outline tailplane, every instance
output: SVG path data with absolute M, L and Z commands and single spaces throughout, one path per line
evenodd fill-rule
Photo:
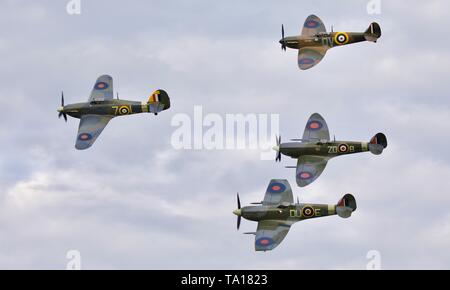
M 368 147 L 370 152 L 376 155 L 380 155 L 387 146 L 388 145 L 387 138 L 383 133 L 377 133 L 370 141 Z
M 338 204 L 336 206 L 336 213 L 342 218 L 349 218 L 352 214 L 357 208 L 356 200 L 354 196 L 350 194 L 346 194 L 343 198 L 339 200 Z
M 365 31 L 364 36 L 367 41 L 375 42 L 376 43 L 379 38 L 380 38 L 382 34 L 381 32 L 381 28 L 379 24 L 375 22 L 374 22 L 370 24 L 369 28 Z

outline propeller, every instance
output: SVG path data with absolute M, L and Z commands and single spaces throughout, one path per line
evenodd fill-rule
M 67 122 L 67 115 L 68 114 L 64 113 L 64 94 L 62 91 L 61 98 L 61 108 L 59 111 L 58 109 L 59 113 L 58 117 L 61 118 L 61 116 L 63 116 L 65 121 Z
M 282 39 L 280 40 L 281 48 L 283 51 L 287 51 L 286 50 L 285 38 L 284 40 L 285 36 L 284 26 L 282 23 Z
M 277 152 L 276 158 L 275 161 L 277 162 L 281 162 L 281 136 L 277 136 L 276 139 L 277 144 L 274 148 Z
M 239 196 L 239 193 L 237 193 L 237 204 L 238 208 L 237 213 L 237 230 L 239 230 L 241 222 L 241 204 Z

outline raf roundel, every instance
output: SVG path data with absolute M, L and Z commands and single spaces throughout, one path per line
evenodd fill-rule
M 349 148 L 347 144 L 340 144 L 338 148 L 340 153 L 344 153 L 348 152 Z
M 314 210 L 311 206 L 307 206 L 302 209 L 302 211 L 303 215 L 308 218 L 313 217 L 314 215 Z
M 108 84 L 104 82 L 98 82 L 97 84 L 96 82 L 95 89 L 98 90 L 104 90 L 108 88 Z
M 92 139 L 92 135 L 91 135 L 87 133 L 83 133 L 79 135 L 78 139 L 82 141 L 88 141 Z
M 305 25 L 306 28 L 310 28 L 312 29 L 316 28 L 320 26 L 320 23 L 318 21 L 312 20 L 310 20 L 306 22 Z
M 314 175 L 309 172 L 305 172 L 307 171 L 303 172 L 300 172 L 298 175 L 299 178 L 303 180 L 308 180 L 312 178 L 313 176 Z
M 347 33 L 342 32 L 335 34 L 335 40 L 336 44 L 341 45 L 347 44 L 349 41 L 349 37 Z
M 261 238 L 256 241 L 256 245 L 263 247 L 267 247 L 271 246 L 274 242 L 271 238 L 266 237 L 262 237 L 264 238 Z
M 281 193 L 285 191 L 286 190 L 286 186 L 284 184 L 280 183 L 273 183 L 269 185 L 268 191 L 271 193 Z
M 315 60 L 311 58 L 301 58 L 303 59 L 299 59 L 298 63 L 301 65 L 311 65 L 315 63 Z
M 308 128 L 311 130 L 318 130 L 322 129 L 323 125 L 318 121 L 310 121 L 312 122 L 308 123 Z

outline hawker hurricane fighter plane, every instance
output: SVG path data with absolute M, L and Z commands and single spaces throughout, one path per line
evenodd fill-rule
M 61 101 L 61 106 L 58 110 L 60 118 L 62 115 L 67 123 L 67 115 L 80 119 L 79 127 L 76 141 L 75 148 L 79 150 L 83 150 L 91 147 L 111 119 L 118 116 L 122 116 L 140 113 L 153 113 L 156 115 L 160 112 L 170 108 L 170 100 L 168 94 L 163 90 L 157 90 L 150 96 L 147 102 L 141 102 L 113 99 L 113 81 L 111 76 L 103 75 L 98 78 L 91 93 L 90 97 L 87 102 L 67 105 L 64 105 L 64 95 L 62 92 Z
M 263 201 L 259 203 L 253 203 L 254 206 L 241 207 L 240 199 L 238 193 L 237 198 L 238 209 L 233 212 L 237 217 L 237 228 L 239 229 L 242 217 L 248 220 L 258 222 L 257 231 L 253 233 L 245 233 L 255 235 L 255 251 L 270 251 L 277 247 L 283 240 L 294 223 L 304 220 L 334 215 L 338 215 L 343 218 L 349 218 L 357 207 L 355 198 L 350 194 L 345 195 L 336 205 L 313 204 L 305 203 L 294 203 L 292 191 L 288 180 L 272 180 L 269 184 Z
M 301 70 L 306 70 L 311 68 L 319 63 L 325 55 L 328 49 L 339 46 L 366 41 L 375 42 L 381 37 L 381 29 L 378 23 L 373 22 L 365 32 L 335 32 L 327 33 L 325 26 L 321 20 L 321 19 L 314 15 L 310 15 L 306 20 L 303 27 L 301 36 L 285 37 L 284 32 L 284 27 L 282 24 L 282 38 L 279 42 L 285 52 L 287 47 L 298 50 L 298 65 Z
M 277 137 L 277 145 L 273 149 L 277 152 L 276 161 L 280 163 L 282 154 L 298 160 L 296 167 L 287 167 L 296 169 L 296 180 L 299 187 L 305 187 L 312 183 L 321 175 L 327 164 L 328 160 L 335 157 L 369 151 L 376 155 L 380 155 L 387 146 L 387 139 L 385 135 L 381 133 L 376 134 L 369 142 L 335 141 L 330 141 L 330 136 L 327 124 L 321 115 L 316 113 L 311 116 L 307 123 L 302 139 L 293 139 L 291 143 L 281 143 L 281 137 Z

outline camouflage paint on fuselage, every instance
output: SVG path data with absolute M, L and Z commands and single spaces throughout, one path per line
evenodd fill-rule
M 64 106 L 64 112 L 71 116 L 75 118 L 80 118 L 85 115 L 92 114 L 97 115 L 110 116 L 114 117 L 134 114 L 150 112 L 151 111 L 150 107 L 152 104 L 145 102 L 130 101 L 126 100 L 120 100 L 115 99 L 99 102 L 93 102 L 77 103 Z
M 299 157 L 308 155 L 313 156 L 320 156 L 332 158 L 339 156 L 365 152 L 369 151 L 367 142 L 358 142 L 344 141 L 340 142 L 336 141 L 335 142 L 317 143 L 297 143 L 299 142 L 285 143 L 281 144 L 280 148 L 280 152 L 285 155 L 293 158 L 298 159 Z
M 355 32 L 335 32 L 331 33 L 320 34 L 315 36 L 300 36 L 286 37 L 282 40 L 280 42 L 284 41 L 286 46 L 292 49 L 300 49 L 306 47 L 324 47 L 328 49 L 338 46 L 340 46 L 362 42 L 366 41 L 365 33 Z
M 303 220 L 336 215 L 336 205 L 316 204 L 294 204 L 286 207 L 282 206 L 277 208 L 268 206 L 250 206 L 241 208 L 241 213 L 242 217 L 248 220 L 257 222 L 265 220 L 281 220 L 290 222 L 295 223 Z

